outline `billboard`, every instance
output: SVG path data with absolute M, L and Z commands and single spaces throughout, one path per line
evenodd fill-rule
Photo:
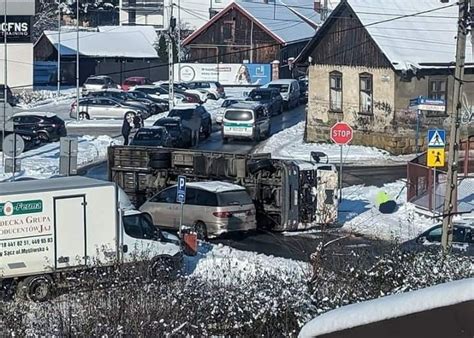
M 221 64 L 185 63 L 180 63 L 180 69 L 178 64 L 174 64 L 174 73 L 175 81 L 189 82 L 190 81 L 217 81 L 224 85 L 263 85 L 271 81 L 271 64 L 251 64 L 247 63 L 237 64 Z
M 4 17 L 0 15 L 0 42 L 3 43 L 4 39 L 4 32 L 7 31 L 7 43 L 31 43 L 32 16 L 12 16 L 8 15 L 7 18 L 7 22 L 4 22 Z

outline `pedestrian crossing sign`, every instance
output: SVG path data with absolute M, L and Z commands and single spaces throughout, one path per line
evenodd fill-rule
M 428 130 L 428 148 L 433 147 L 437 147 L 444 148 L 446 143 L 446 134 L 445 130 L 439 129 L 431 129 L 433 130 Z
M 430 167 L 444 167 L 445 165 L 445 149 L 443 148 L 431 148 L 428 150 L 427 157 L 427 166 Z

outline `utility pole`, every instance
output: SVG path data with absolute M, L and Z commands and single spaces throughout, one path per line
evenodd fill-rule
M 58 56 L 57 77 L 57 94 L 58 98 L 60 96 L 61 76 L 61 5 L 61 0 L 58 0 L 58 45 L 57 50 Z
M 459 0 L 459 13 L 457 39 L 456 54 L 456 64 L 454 78 L 453 105 L 452 108 L 449 145 L 448 167 L 445 198 L 443 212 L 443 220 L 442 243 L 444 252 L 449 251 L 452 241 L 453 219 L 453 214 L 457 201 L 458 176 L 460 135 L 461 98 L 463 86 L 466 46 L 466 39 L 468 31 L 469 2 L 472 9 L 474 6 L 474 0 Z
M 177 54 L 178 68 L 178 82 L 181 82 L 181 18 L 180 13 L 181 11 L 180 0 L 178 0 L 178 11 L 177 30 L 177 48 L 178 56 Z
M 169 36 L 168 52 L 169 58 L 168 67 L 169 65 L 169 94 L 168 92 L 169 98 L 169 110 L 173 109 L 174 105 L 174 57 L 173 48 L 174 36 L 173 36 L 176 25 L 176 20 L 173 16 L 173 4 L 171 1 L 170 8 L 170 15 L 169 28 L 168 32 Z
M 5 170 L 5 157 L 3 149 L 3 146 L 5 143 L 6 122 L 7 114 L 6 115 L 8 97 L 7 82 L 7 70 L 8 66 L 7 47 L 7 36 L 8 31 L 7 26 L 8 28 L 7 21 L 7 0 L 4 0 L 4 28 L 3 32 L 4 36 L 4 88 L 3 115 L 3 119 L 2 142 L 2 165 Z
M 76 12 L 77 10 L 76 19 L 76 40 L 77 38 L 76 45 L 76 94 L 77 98 L 76 105 L 76 120 L 79 120 L 79 107 L 80 91 L 79 87 L 80 83 L 80 77 L 79 73 L 80 69 L 79 45 L 79 40 L 80 36 L 79 31 L 79 12 L 80 8 L 79 3 L 80 0 L 76 0 Z

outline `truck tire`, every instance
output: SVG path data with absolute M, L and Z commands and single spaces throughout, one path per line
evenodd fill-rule
M 149 275 L 151 279 L 156 280 L 162 280 L 164 281 L 171 280 L 175 273 L 173 265 L 171 258 L 165 257 L 158 257 L 150 263 L 149 271 Z
M 53 282 L 50 276 L 44 275 L 37 276 L 31 276 L 24 279 L 18 283 L 17 288 L 17 295 L 21 298 L 30 300 L 36 302 L 43 302 L 48 300 L 52 298 L 53 294 Z

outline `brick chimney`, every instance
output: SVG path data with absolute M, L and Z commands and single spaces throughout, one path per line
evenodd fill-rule
M 316 12 L 321 13 L 322 11 L 322 7 L 321 0 L 314 0 L 314 9 Z

